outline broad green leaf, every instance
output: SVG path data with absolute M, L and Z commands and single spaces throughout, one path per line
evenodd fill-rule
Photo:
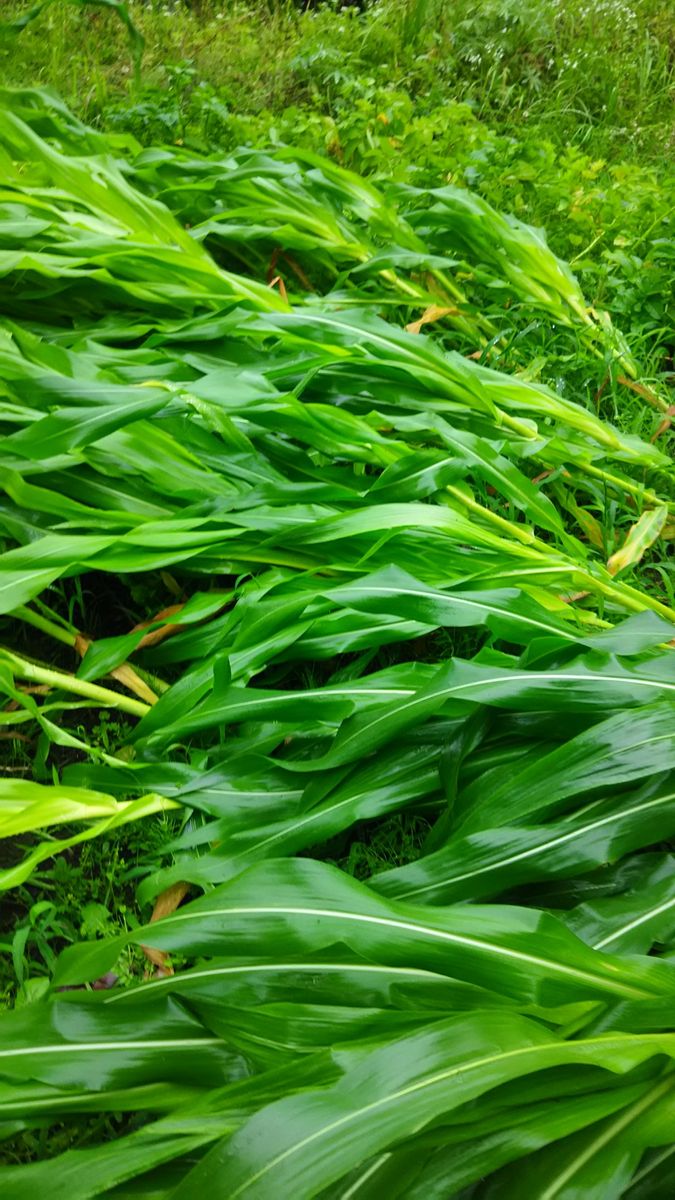
M 55 978 L 58 985 L 79 983 L 102 974 L 113 966 L 123 945 L 148 942 L 165 951 L 189 949 L 192 954 L 254 954 L 262 946 L 285 947 L 289 957 L 314 954 L 340 942 L 361 956 L 387 965 L 422 966 L 518 998 L 524 1002 L 556 1004 L 612 994 L 630 999 L 665 994 L 675 987 L 669 967 L 654 961 L 625 966 L 589 949 L 571 935 L 561 923 L 535 910 L 504 907 L 462 907 L 432 910 L 385 900 L 328 865 L 298 858 L 260 863 L 162 921 L 112 940 L 70 948 L 62 954 Z
M 535 1071 L 562 1064 L 597 1065 L 623 1072 L 655 1053 L 674 1053 L 667 1036 L 622 1036 L 559 1043 L 531 1023 L 512 1020 L 496 1023 L 483 1013 L 479 1022 L 474 1018 L 454 1020 L 372 1052 L 328 1090 L 288 1098 L 258 1112 L 237 1134 L 212 1150 L 180 1184 L 181 1194 L 191 1198 L 209 1179 L 233 1198 L 249 1196 L 260 1199 L 292 1193 L 309 1199 L 364 1159 L 369 1159 L 429 1123 L 497 1085 Z
M 587 815 L 594 815 L 593 793 L 671 770 L 675 764 L 672 723 L 675 710 L 670 700 L 656 705 L 646 705 L 634 711 L 620 712 L 597 724 L 521 770 L 511 765 L 504 770 L 497 767 L 480 777 L 462 792 L 458 803 L 460 824 L 464 832 L 501 824 L 503 818 L 557 815 L 563 809 L 569 808 L 572 798 L 579 805 L 581 797 L 585 797 Z
M 576 1134 L 528 1159 L 528 1187 L 531 1195 L 539 1200 L 575 1200 L 581 1196 L 594 1200 L 618 1199 L 624 1194 L 646 1148 L 671 1143 L 673 1122 L 675 1116 L 674 1077 L 669 1074 L 654 1083 L 645 1094 L 628 1107 L 585 1132 Z M 521 1183 L 512 1169 L 494 1177 L 486 1189 L 486 1196 L 511 1198 L 519 1195 Z
M 669 655 L 637 666 L 625 665 L 621 660 L 589 655 L 557 670 L 530 672 L 481 665 L 454 660 L 440 668 L 430 683 L 409 698 L 370 713 L 348 718 L 341 727 L 333 745 L 326 755 L 311 765 L 323 769 L 352 761 L 364 754 L 371 753 L 412 725 L 436 714 L 444 705 L 462 703 L 493 705 L 500 708 L 534 711 L 545 708 L 564 713 L 602 711 L 614 707 L 631 707 L 675 696 L 675 684 Z
M 422 857 L 418 862 L 377 875 L 370 882 L 378 893 L 416 902 L 447 903 L 496 895 L 522 883 L 581 874 L 609 862 L 613 862 L 632 850 L 669 836 L 669 829 L 675 828 L 675 792 L 671 790 L 662 795 L 603 802 L 567 820 L 538 827 L 530 824 L 520 829 L 507 824 L 492 829 L 487 826 L 467 835 L 456 834 L 440 850 Z M 601 946 L 586 938 L 598 947 L 616 952 L 620 942 L 613 943 L 609 933 Z M 648 903 L 640 912 L 645 924 L 650 921 Z M 675 926 L 675 897 L 672 897 L 671 922 Z M 605 901 L 612 912 L 618 902 Z M 576 933 L 583 933 L 579 925 L 571 924 Z M 649 947 L 638 944 L 635 949 L 643 952 Z M 659 894 L 671 895 L 662 885 Z
M 473 1109 L 472 1120 L 443 1125 L 435 1132 L 423 1133 L 352 1172 L 329 1193 L 337 1199 L 348 1195 L 349 1186 L 360 1200 L 374 1200 L 383 1193 L 401 1200 L 442 1200 L 456 1190 L 484 1179 L 505 1164 L 532 1154 L 539 1148 L 566 1136 L 641 1097 L 651 1085 L 645 1083 L 579 1093 L 578 1088 L 568 1096 L 561 1072 L 555 1069 L 538 1078 L 550 1080 L 549 1095 L 538 1094 L 533 1080 L 529 1080 L 525 1103 L 490 1103 L 489 1095 Z
M 37 1004 L 3 1017 L 4 1039 L 0 1052 L 0 1077 L 8 1081 L 21 1082 L 35 1081 L 60 1087 L 97 1091 L 128 1087 L 150 1082 L 174 1081 L 200 1087 L 217 1085 L 242 1076 L 246 1070 L 245 1063 L 222 1043 L 219 1037 L 210 1036 L 203 1026 L 169 996 L 151 1011 L 120 1007 L 113 1012 L 98 1005 L 79 1003 L 71 996 L 54 1004 Z
M 648 953 L 656 943 L 668 943 L 675 928 L 675 893 L 672 874 L 673 865 L 670 856 L 652 872 L 652 879 L 645 873 L 639 888 L 626 894 L 583 904 L 569 914 L 567 921 L 571 928 L 588 943 L 611 953 Z

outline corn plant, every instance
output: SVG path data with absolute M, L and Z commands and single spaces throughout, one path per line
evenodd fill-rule
M 138 911 L 124 929 L 62 950 L 47 995 L 0 1017 L 0 1133 L 8 1150 L 0 1180 L 4 1197 L 195 1197 L 210 1189 L 245 1200 L 494 1197 L 528 1195 L 540 1200 L 668 1195 L 673 1180 L 675 917 L 670 842 L 675 835 L 675 611 L 649 565 L 672 520 L 671 464 L 662 449 L 609 425 L 583 404 L 464 356 L 467 334 L 487 335 L 482 315 L 465 307 L 444 339 L 400 328 L 412 305 L 447 271 L 387 197 L 319 160 L 244 154 L 225 164 L 161 148 L 124 163 L 119 144 L 80 126 L 55 99 L 25 92 L 4 97 L 0 215 L 1 322 L 0 733 L 30 749 L 30 771 L 0 784 L 0 836 L 12 841 L 0 888 L 34 884 L 57 856 L 133 821 L 166 820 L 166 844 L 139 866 Z M 561 264 L 547 281 L 528 250 L 506 269 L 527 306 L 577 313 L 573 278 Z M 303 257 L 291 298 L 265 282 L 266 253 L 273 244 L 314 259 L 326 289 L 305 287 Z M 393 863 L 371 856 L 355 878 L 349 853 L 392 823 L 416 822 L 417 838 Z M 73 1139 L 58 1155 L 20 1152 L 56 1126 Z M 125 721 L 112 744 L 93 734 L 100 712 Z M 499 255 L 491 239 L 470 249 L 492 273 Z M 608 544 L 606 530 L 619 512 L 622 544 Z M 459 243 L 464 222 L 447 210 Z

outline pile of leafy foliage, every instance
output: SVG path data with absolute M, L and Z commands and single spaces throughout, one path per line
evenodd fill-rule
M 47 92 L 3 92 L 0 127 L 1 421 L 0 567 L 2 732 L 26 761 L 0 788 L 0 825 L 8 847 L 0 882 L 8 895 L 122 826 L 152 829 L 126 925 L 92 918 L 55 961 L 51 978 L 0 1019 L 0 1132 L 4 1138 L 3 1197 L 193 1197 L 208 1186 L 233 1199 L 518 1196 L 527 1156 L 528 1197 L 666 1197 L 674 1186 L 675 908 L 669 840 L 675 835 L 673 598 L 666 549 L 674 533 L 668 402 L 662 381 L 645 383 L 633 354 L 607 316 L 589 309 L 576 277 L 534 231 L 460 188 L 392 185 L 384 190 L 307 151 L 206 157 L 180 147 L 148 148 L 88 129 Z M 548 332 L 601 390 L 605 379 L 642 403 L 641 435 L 603 420 L 590 405 L 538 380 L 531 356 Z M 351 875 L 352 850 L 396 820 L 406 830 L 407 857 Z
M 671 248 L 675 215 L 675 177 L 670 169 L 675 118 L 671 4 L 666 0 L 423 0 L 364 0 L 359 4 L 285 0 L 69 0 L 4 0 L 0 22 L 0 82 L 13 86 L 38 81 L 63 95 L 79 116 L 102 130 L 130 134 L 146 146 L 167 142 L 203 151 L 290 144 L 323 154 L 366 176 L 431 188 L 450 182 L 470 186 L 493 206 L 546 229 L 557 254 L 572 261 L 590 302 L 609 311 L 637 349 L 645 372 L 655 374 L 668 353 L 672 365 L 675 306 Z M 548 326 L 533 361 L 554 359 L 557 345 Z M 575 396 L 586 380 L 575 375 L 568 356 L 559 373 Z M 604 388 L 599 404 L 611 420 L 616 403 L 611 387 Z M 628 420 L 625 394 L 618 405 L 623 419 Z

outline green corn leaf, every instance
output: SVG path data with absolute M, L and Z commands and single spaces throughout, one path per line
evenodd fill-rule
M 656 943 L 666 944 L 671 940 L 675 924 L 675 897 L 672 878 L 672 862 L 669 856 L 653 873 L 654 879 L 644 878 L 639 889 L 626 894 L 583 904 L 568 915 L 567 922 L 574 931 L 590 944 L 612 953 L 619 951 L 623 953 L 648 953 Z
M 435 1136 L 433 1131 L 410 1139 L 402 1148 L 392 1150 L 353 1172 L 335 1187 L 334 1195 L 341 1198 L 351 1185 L 360 1200 L 373 1200 L 384 1191 L 393 1197 L 420 1200 L 424 1196 L 442 1200 L 449 1193 L 484 1179 L 505 1164 L 532 1154 L 538 1149 L 602 1118 L 606 1113 L 624 1109 L 633 1099 L 640 1099 L 650 1088 L 650 1083 L 610 1088 L 566 1097 L 562 1073 L 555 1070 L 546 1072 L 546 1077 L 560 1089 L 555 1099 L 537 1094 L 530 1079 L 531 1103 L 490 1106 L 488 1095 L 481 1120 L 481 1103 L 472 1121 L 441 1126 Z
M 646 1148 L 671 1143 L 672 1125 L 675 1114 L 674 1079 L 670 1074 L 654 1083 L 645 1093 L 625 1109 L 583 1133 L 573 1135 L 533 1156 L 527 1167 L 532 1169 L 527 1182 L 533 1196 L 540 1198 L 559 1197 L 563 1200 L 571 1200 L 582 1195 L 598 1200 L 623 1196 Z M 486 1195 L 512 1197 L 520 1194 L 514 1173 L 513 1169 L 496 1175 L 486 1190 Z
M 558 922 L 532 910 L 501 908 L 430 910 L 384 900 L 325 864 L 293 859 L 259 864 L 151 928 L 104 943 L 83 945 L 64 952 L 55 978 L 58 984 L 72 984 L 102 974 L 113 966 L 122 945 L 151 939 L 154 946 L 166 950 L 191 948 L 192 953 L 222 953 L 226 943 L 229 951 L 247 955 L 266 942 L 277 947 L 285 945 L 291 954 L 316 953 L 340 941 L 362 956 L 392 965 L 416 965 L 439 970 L 483 987 L 494 988 L 527 1002 L 556 1004 L 600 993 L 635 998 L 666 992 L 673 986 L 664 964 L 647 961 L 646 966 L 624 968 L 582 945 Z M 274 899 L 264 900 L 266 887 Z
M 674 764 L 672 732 L 673 708 L 672 701 L 657 705 L 646 705 L 635 711 L 620 712 L 597 724 L 519 771 L 511 765 L 486 772 L 461 793 L 458 805 L 459 823 L 465 831 L 500 823 L 503 815 L 527 817 L 556 815 L 570 806 L 571 797 L 578 803 L 587 802 L 585 811 L 594 812 L 588 805 L 597 789 L 607 789 L 671 770 Z
M 524 711 L 536 711 L 544 707 L 559 712 L 590 712 L 630 706 L 672 696 L 675 692 L 670 656 L 638 668 L 627 666 L 617 660 L 586 658 L 579 659 L 568 667 L 551 671 L 529 672 L 454 661 L 441 668 L 431 682 L 408 699 L 373 712 L 348 718 L 342 725 L 330 750 L 312 765 L 324 769 L 352 761 L 366 753 L 371 753 L 412 725 L 435 714 L 447 703 L 480 703 Z
M 631 1036 L 565 1043 L 549 1041 L 532 1027 L 509 1022 L 497 1027 L 482 1018 L 480 1034 L 474 1020 L 451 1022 L 398 1043 L 395 1049 L 376 1050 L 323 1094 L 290 1097 L 257 1114 L 234 1137 L 212 1151 L 181 1183 L 181 1194 L 195 1196 L 208 1177 L 234 1197 L 268 1197 L 292 1190 L 298 1196 L 310 1198 L 365 1158 L 369 1159 L 463 1102 L 523 1073 L 568 1062 L 626 1070 L 655 1052 L 667 1052 L 668 1039 Z
M 675 1147 L 670 1146 L 665 1148 L 646 1153 L 642 1159 L 629 1187 L 624 1194 L 632 1200 L 645 1200 L 648 1196 L 655 1200 L 666 1200 L 672 1189 L 675 1178 Z
M 529 824 L 524 829 L 506 825 L 452 838 L 441 850 L 425 855 L 419 862 L 377 875 L 370 883 L 379 893 L 415 902 L 448 903 L 496 895 L 522 883 L 581 874 L 607 863 L 615 862 L 633 849 L 650 844 L 664 836 L 675 822 L 675 791 L 666 791 L 665 795 L 628 798 L 622 797 L 621 806 L 612 801 L 591 806 L 585 815 L 540 827 Z M 618 933 L 615 942 L 607 932 L 607 946 L 615 952 L 620 943 Z M 642 910 L 645 926 L 649 921 L 649 901 Z M 671 896 L 667 887 L 662 886 L 655 907 L 662 896 Z M 618 902 L 605 901 L 612 912 Z M 635 948 L 645 952 L 649 947 L 639 943 Z M 575 931 L 581 934 L 581 927 L 573 924 Z M 675 913 L 674 899 L 671 914 Z
M 229 1052 L 217 1037 L 209 1036 L 200 1023 L 193 1018 L 168 996 L 151 1014 L 120 1007 L 113 1012 L 96 1005 L 62 1001 L 56 1005 L 32 1006 L 4 1017 L 6 1042 L 0 1050 L 0 1077 L 18 1083 L 32 1081 L 68 1089 L 86 1088 L 90 1091 L 130 1087 L 150 1082 L 181 1082 L 200 1087 L 220 1085 L 243 1074 L 246 1066 L 237 1054 Z

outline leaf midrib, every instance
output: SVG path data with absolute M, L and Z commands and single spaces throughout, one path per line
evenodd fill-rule
M 613 822 L 620 822 L 625 818 L 644 812 L 675 799 L 675 792 L 670 794 L 609 815 L 573 830 L 503 859 L 497 860 L 460 875 L 451 876 L 441 881 L 400 894 L 399 899 L 404 900 L 434 890 L 440 886 L 462 882 L 490 871 L 498 870 L 529 858 L 536 856 L 564 843 L 575 839 Z M 600 942 L 594 948 L 599 948 Z M 675 899 L 670 903 L 675 904 Z
M 464 1076 L 470 1071 L 475 1071 L 485 1066 L 522 1056 L 537 1054 L 543 1049 L 548 1051 L 570 1047 L 570 1042 L 560 1042 L 543 1043 L 502 1052 L 459 1064 L 420 1081 L 411 1084 L 341 1117 L 304 1138 L 277 1156 L 244 1182 L 230 1195 L 229 1200 L 235 1200 L 271 1170 L 321 1137 L 327 1136 L 351 1122 L 389 1104 L 458 1075 Z M 613 1042 L 618 1045 L 632 1039 L 630 1034 L 621 1038 L 601 1037 L 583 1040 L 584 1049 L 594 1045 L 610 1046 Z M 644 1041 L 653 1036 L 656 1045 L 664 1040 L 661 1034 L 643 1035 L 637 1040 Z
M 596 989 L 599 985 L 620 995 L 642 999 L 653 996 L 654 992 L 595 975 L 589 971 L 502 946 L 489 941 L 436 929 L 422 924 L 389 918 L 357 913 L 346 910 L 336 910 L 296 906 L 245 906 L 240 907 L 217 909 L 202 909 L 197 913 L 193 912 L 177 913 L 169 919 L 171 924 L 207 917 L 258 915 L 305 916 L 384 926 L 475 949 L 545 969 L 554 974 L 591 984 Z

